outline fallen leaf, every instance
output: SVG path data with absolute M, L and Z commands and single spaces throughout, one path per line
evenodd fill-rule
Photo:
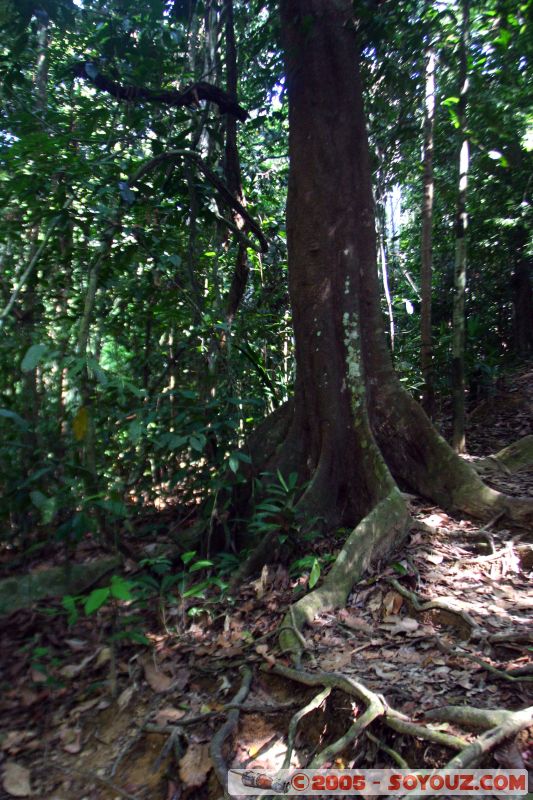
M 404 617 L 396 624 L 390 630 L 391 634 L 402 633 L 408 633 L 416 631 L 419 627 L 419 623 L 416 619 L 408 617 Z
M 351 664 L 352 656 L 352 649 L 347 649 L 337 652 L 330 653 L 322 659 L 320 659 L 320 663 L 323 669 L 327 671 L 334 671 L 345 667 Z
M 82 750 L 81 739 L 81 730 L 78 728 L 71 728 L 63 727 L 60 731 L 60 737 L 63 750 L 70 754 L 77 754 Z
M 83 650 L 87 647 L 87 642 L 83 640 L 79 639 L 71 638 L 73 639 L 66 639 L 65 642 L 73 651 L 78 652 Z
M 399 672 L 391 668 L 388 664 L 383 668 L 377 664 L 373 664 L 372 667 L 373 671 L 377 674 L 377 676 L 391 683 L 395 683 L 402 678 L 402 674 Z M 389 668 L 387 669 L 387 665 Z
M 124 689 L 120 694 L 117 699 L 117 704 L 120 710 L 122 711 L 127 707 L 133 696 L 135 690 L 135 686 L 131 685 Z
M 430 553 L 425 553 L 424 558 L 428 561 L 436 565 L 438 565 L 442 563 L 444 559 L 443 555 Z
M 389 616 L 392 614 L 397 614 L 399 611 L 403 603 L 403 598 L 400 594 L 396 592 L 391 590 L 384 596 L 383 601 L 383 610 L 384 616 Z
M 72 709 L 69 716 L 75 716 L 84 713 L 94 707 L 99 703 L 101 698 L 97 697 L 88 700 L 83 702 L 77 706 Z
M 174 675 L 173 682 L 174 688 L 179 691 L 183 690 L 189 682 L 190 678 L 190 670 L 187 668 L 182 668 Z
M 275 665 L 276 661 L 274 656 L 269 653 L 269 648 L 267 644 L 260 644 L 262 645 L 257 645 L 255 649 L 257 653 L 265 659 L 268 663 L 271 666 Z
M 63 667 L 60 671 L 60 675 L 65 678 L 70 679 L 77 677 L 94 658 L 96 653 L 89 655 L 85 658 L 78 664 L 70 664 Z
M 154 720 L 155 724 L 161 726 L 178 721 L 185 716 L 185 710 L 177 709 L 173 707 L 167 707 L 159 710 Z
M 22 749 L 23 743 L 35 736 L 35 731 L 17 730 L 13 730 L 8 732 L 6 736 L 3 739 L 0 745 L 0 750 L 4 750 L 14 755 Z
M 264 565 L 259 579 L 251 582 L 251 585 L 254 589 L 256 593 L 257 599 L 261 599 L 265 593 L 268 581 L 269 571 L 268 565 Z
M 95 664 L 95 668 L 100 668 L 112 659 L 112 653 L 111 648 L 107 647 L 102 647 L 98 654 Z
M 368 624 L 365 620 L 355 615 L 355 614 L 346 613 L 341 615 L 341 619 L 344 625 L 353 630 L 357 630 L 366 633 L 371 633 L 372 629 L 372 626 Z
M 183 783 L 188 787 L 200 787 L 205 781 L 208 773 L 212 767 L 212 763 L 209 754 L 209 744 L 205 744 L 191 743 L 186 752 L 179 762 L 179 776 Z
M 31 795 L 30 774 L 30 770 L 12 761 L 5 763 L 2 784 L 5 791 L 13 797 L 25 797 Z
M 169 689 L 173 682 L 169 676 L 159 670 L 149 655 L 139 661 L 143 666 L 145 678 L 150 687 L 157 693 L 165 692 Z

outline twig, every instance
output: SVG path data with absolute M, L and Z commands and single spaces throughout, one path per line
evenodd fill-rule
M 240 712 L 238 707 L 230 711 L 226 721 L 213 736 L 210 747 L 210 754 L 216 775 L 224 791 L 224 797 L 228 796 L 226 790 L 228 769 L 222 752 L 222 748 L 225 741 L 237 726 Z M 242 668 L 243 679 L 240 687 L 233 699 L 234 704 L 241 704 L 249 693 L 252 676 L 251 670 L 247 667 Z
M 260 226 L 253 218 L 248 211 L 221 180 L 209 169 L 195 151 L 186 149 L 178 149 L 164 152 L 150 159 L 138 168 L 129 181 L 129 185 L 132 186 L 139 182 L 141 178 L 161 164 L 185 158 L 195 165 L 216 190 L 225 202 L 244 219 L 249 230 L 253 232 L 259 241 L 262 253 L 268 251 L 268 243 Z M 246 240 L 247 245 L 253 246 Z

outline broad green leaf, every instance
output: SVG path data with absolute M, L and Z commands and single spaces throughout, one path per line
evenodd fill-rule
M 94 589 L 85 602 L 84 608 L 86 615 L 88 615 L 96 611 L 108 600 L 111 591 L 109 587 Z
M 313 564 L 310 574 L 309 581 L 309 588 L 312 589 L 316 584 L 320 577 L 321 571 L 320 565 L 317 559 L 315 557 Z
M 23 372 L 29 372 L 35 369 L 48 349 L 46 345 L 40 344 L 35 344 L 28 349 L 21 363 L 21 368 Z
M 132 600 L 133 598 L 131 592 L 133 585 L 131 582 L 119 576 L 113 575 L 111 581 L 111 586 L 110 588 L 111 594 L 114 598 L 122 600 Z
M 189 572 L 191 573 L 208 567 L 213 566 L 213 562 L 209 560 L 201 560 L 196 562 L 189 568 Z
M 184 598 L 201 595 L 209 585 L 210 583 L 209 579 L 204 581 L 196 584 L 183 593 L 182 596 Z
M 206 440 L 204 435 L 200 435 L 196 436 L 189 436 L 189 443 L 192 448 L 198 452 L 202 452 L 204 448 Z

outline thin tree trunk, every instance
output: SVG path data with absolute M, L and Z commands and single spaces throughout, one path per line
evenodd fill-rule
M 389 283 L 386 247 L 386 212 L 385 205 L 381 205 L 378 223 L 378 234 L 381 274 L 383 287 L 387 308 L 387 313 L 389 320 L 389 331 L 391 352 L 394 353 L 395 341 L 395 329 L 392 300 Z
M 235 117 L 227 114 L 226 121 L 225 162 L 225 173 L 226 183 L 231 193 L 244 205 L 245 201 L 243 194 L 240 163 L 237 140 L 237 121 Z M 226 319 L 230 326 L 244 295 L 249 273 L 249 267 L 246 246 L 238 239 L 237 246 L 237 255 L 231 284 L 226 301 Z M 227 92 L 233 98 L 237 99 L 238 70 L 237 65 L 237 50 L 235 36 L 233 6 L 232 0 L 225 0 L 226 26 L 226 48 Z M 238 230 L 242 230 L 245 224 L 241 215 L 234 211 L 233 220 Z
M 434 405 L 433 357 L 432 350 L 432 236 L 434 185 L 433 162 L 433 148 L 435 109 L 435 70 L 436 62 L 434 50 L 431 46 L 426 50 L 425 87 L 424 138 L 423 151 L 423 194 L 421 248 L 421 370 L 424 383 L 423 388 L 422 404 L 429 417 L 433 417 Z
M 516 231 L 514 244 L 515 260 L 515 266 L 512 281 L 514 313 L 514 328 L 515 346 L 517 354 L 522 357 L 529 357 L 533 352 L 533 295 L 531 283 L 531 278 L 533 259 L 527 253 L 528 236 L 524 226 L 520 225 Z
M 459 157 L 459 179 L 456 224 L 453 314 L 452 331 L 452 411 L 453 417 L 452 446 L 457 453 L 464 453 L 466 449 L 465 424 L 465 358 L 466 336 L 465 304 L 467 272 L 467 240 L 466 235 L 468 222 L 467 203 L 467 193 L 469 162 L 469 140 L 467 132 L 468 66 L 469 36 L 469 0 L 462 0 L 462 19 L 460 39 L 459 60 L 460 97 L 458 107 L 459 128 L 462 139 Z

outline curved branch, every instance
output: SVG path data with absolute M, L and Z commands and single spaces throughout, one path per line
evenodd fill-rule
M 242 121 L 246 120 L 248 113 L 237 101 L 226 92 L 218 87 L 209 83 L 201 81 L 188 87 L 182 92 L 175 90 L 156 90 L 130 85 L 122 85 L 104 76 L 92 61 L 75 63 L 72 70 L 75 76 L 86 80 L 93 84 L 96 88 L 109 94 L 119 100 L 130 101 L 145 101 L 175 107 L 187 107 L 196 106 L 202 100 L 215 103 L 222 113 L 231 115 Z
M 136 184 L 143 177 L 161 164 L 182 158 L 186 158 L 196 165 L 199 170 L 217 191 L 223 200 L 244 219 L 249 230 L 254 233 L 260 244 L 262 252 L 266 252 L 268 248 L 268 243 L 264 234 L 257 222 L 251 216 L 247 210 L 228 188 L 204 163 L 197 153 L 191 150 L 179 149 L 161 153 L 144 163 L 134 174 L 130 180 L 130 186 Z

